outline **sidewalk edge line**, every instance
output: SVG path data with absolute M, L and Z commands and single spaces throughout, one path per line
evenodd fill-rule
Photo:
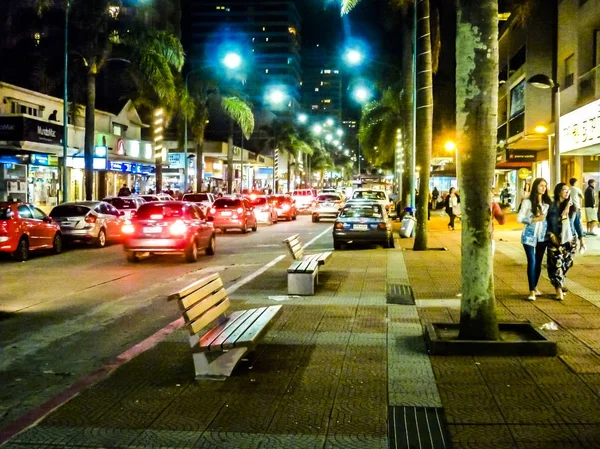
M 326 233 L 331 231 L 333 227 L 329 227 L 315 237 L 305 244 L 304 243 L 303 249 L 305 249 L 321 237 Z

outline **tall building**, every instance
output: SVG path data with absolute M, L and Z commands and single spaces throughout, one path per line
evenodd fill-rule
M 146 0 L 142 2 L 138 0 L 123 0 L 123 7 L 126 12 L 134 15 L 139 18 L 141 18 L 146 25 L 156 30 L 167 31 L 178 37 L 181 37 L 181 0 Z
M 302 50 L 302 65 L 303 71 L 302 94 L 302 103 L 303 109 L 313 115 L 331 117 L 339 123 L 342 117 L 342 78 L 335 53 L 321 46 L 317 46 Z
M 244 60 L 244 72 L 241 78 L 244 93 L 249 96 L 255 106 L 268 105 L 268 109 L 284 111 L 292 111 L 298 108 L 300 100 L 301 74 L 300 57 L 300 33 L 301 19 L 293 1 L 279 0 L 191 0 L 186 3 L 183 16 L 184 40 L 190 68 L 196 68 L 206 66 L 218 66 L 224 49 L 230 48 L 240 52 Z M 274 92 L 285 94 L 278 99 L 269 97 Z

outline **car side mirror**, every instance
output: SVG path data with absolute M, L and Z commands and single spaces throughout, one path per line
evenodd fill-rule
M 52 223 L 53 221 L 53 219 L 51 217 L 47 216 L 46 215 L 43 219 L 44 222 L 48 223 Z M 10 217 L 9 215 L 9 218 L 13 218 L 12 214 Z

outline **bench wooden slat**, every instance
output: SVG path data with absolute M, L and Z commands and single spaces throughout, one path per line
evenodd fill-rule
M 202 352 L 209 351 L 210 347 L 217 338 L 224 332 L 232 326 L 236 326 L 236 320 L 243 320 L 245 315 L 251 313 L 251 310 L 240 310 L 232 313 L 223 319 L 217 326 L 213 328 L 201 337 L 199 343 L 198 347 L 194 348 L 196 352 Z
M 245 329 L 253 322 L 256 315 L 260 315 L 262 312 L 262 307 L 257 309 L 249 309 L 243 318 L 236 320 L 234 324 L 228 327 L 226 331 L 222 332 L 212 343 L 209 350 L 211 351 L 220 350 L 222 349 L 222 345 L 229 339 L 231 335 L 237 333 L 242 334 Z
M 298 267 L 302 264 L 302 260 L 297 260 L 293 262 L 288 269 L 288 273 L 294 273 Z
M 196 290 L 178 300 L 178 304 L 182 312 L 189 309 L 194 305 L 203 301 L 207 297 L 217 291 L 223 288 L 223 284 L 221 279 L 219 276 L 218 278 L 207 283 Z
M 228 335 L 226 339 L 221 343 L 221 348 L 226 349 L 233 348 L 235 343 L 241 335 L 243 335 L 265 311 L 268 307 L 263 307 L 254 309 L 254 313 L 245 320 L 244 323 Z
M 306 272 L 308 268 L 312 262 L 311 260 L 302 260 L 300 265 L 297 267 L 296 272 Z
M 308 266 L 305 271 L 306 272 L 311 273 L 317 270 L 318 270 L 318 265 L 319 267 L 318 261 L 312 261 Z
M 219 273 L 215 273 L 211 275 L 203 278 L 202 278 L 187 286 L 181 290 L 175 293 L 168 296 L 166 300 L 176 300 L 181 299 L 185 297 L 196 290 L 200 288 L 204 285 L 215 280 L 220 277 Z
M 283 240 L 283 243 L 287 243 L 292 240 L 295 239 L 297 239 L 299 236 L 299 234 L 294 234 L 296 235 L 293 235 Z
M 290 247 L 290 251 L 292 255 L 295 259 L 301 258 L 304 252 L 301 244 L 299 243 L 292 247 Z
M 320 254 L 311 254 L 309 255 L 305 255 L 302 260 L 304 261 L 308 261 L 310 262 L 314 261 L 318 261 Z
M 182 314 L 186 322 L 192 322 L 197 319 L 206 312 L 210 310 L 211 308 L 227 298 L 227 293 L 225 289 L 221 288 L 221 289 L 199 302 L 196 302 L 192 307 L 188 309 L 183 311 Z M 180 304 L 183 300 L 178 301 Z
M 191 335 L 195 335 L 197 333 L 201 330 L 211 322 L 215 320 L 218 316 L 223 315 L 230 305 L 230 300 L 227 298 L 219 304 L 215 306 L 208 311 L 196 320 L 188 324 L 188 329 Z
M 322 265 L 326 263 L 331 256 L 332 254 L 332 252 L 326 252 L 318 255 L 319 256 L 318 259 L 320 265 Z
M 253 346 L 260 337 L 268 330 L 270 322 L 280 313 L 282 306 L 280 305 L 267 307 L 266 309 L 246 331 L 233 343 L 233 347 L 244 347 Z M 224 349 L 229 344 L 228 342 L 223 345 Z

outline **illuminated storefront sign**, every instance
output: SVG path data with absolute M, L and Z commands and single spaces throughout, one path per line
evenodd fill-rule
M 155 170 L 154 166 L 135 163 L 125 162 L 120 162 L 108 161 L 108 170 L 113 171 L 128 173 L 137 174 L 152 174 Z
M 600 144 L 600 100 L 596 100 L 572 112 L 560 117 L 560 154 L 565 153 L 598 144 Z
M 58 166 L 58 157 L 54 155 L 44 154 L 30 154 L 30 164 L 34 165 L 47 166 Z
M 85 161 L 83 156 L 78 157 L 67 157 L 67 167 L 79 169 L 85 169 Z M 93 170 L 107 170 L 107 162 L 106 158 L 93 157 Z

